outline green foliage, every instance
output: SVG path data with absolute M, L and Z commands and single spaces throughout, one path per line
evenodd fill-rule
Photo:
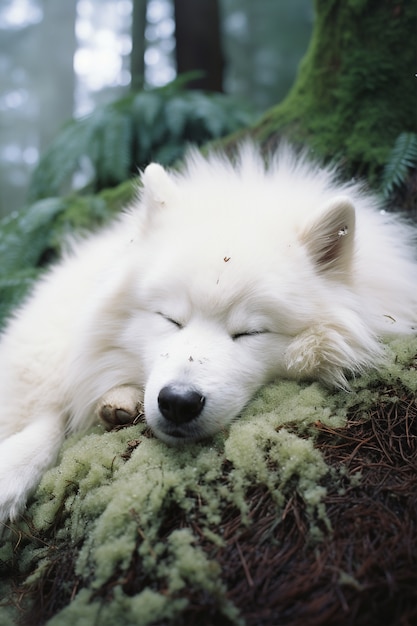
M 385 198 L 389 198 L 396 187 L 400 187 L 405 181 L 410 169 L 417 167 L 417 133 L 403 132 L 397 138 L 391 152 L 383 173 L 382 188 L 382 192 Z
M 48 226 L 62 209 L 62 202 L 58 199 L 47 199 L 37 203 L 27 210 L 14 213 L 0 222 L 0 256 L 2 260 L 0 267 L 0 322 L 9 311 L 17 304 L 40 272 L 41 259 L 51 245 L 51 231 Z
M 161 89 L 133 94 L 110 105 L 102 106 L 86 118 L 69 122 L 44 156 L 35 172 L 30 193 L 31 205 L 0 221 L 0 327 L 9 313 L 21 300 L 46 265 L 58 255 L 66 236 L 99 225 L 131 200 L 134 193 L 134 185 L 128 181 L 137 170 L 152 159 L 168 165 L 182 156 L 187 142 L 200 144 L 233 131 L 251 121 L 251 115 L 237 106 L 236 101 L 220 94 L 207 95 L 201 92 L 185 91 L 182 86 L 184 79 L 179 80 Z M 63 193 L 70 190 L 73 177 L 80 170 L 91 174 L 85 181 L 93 192 L 105 188 L 99 195 L 70 195 L 60 198 Z M 117 187 L 111 188 L 122 181 L 127 181 Z
M 127 182 L 115 189 L 106 190 L 95 196 L 73 196 L 62 198 L 50 198 L 38 201 L 28 207 L 14 213 L 0 221 L 0 257 L 2 261 L 0 267 L 0 327 L 12 309 L 17 306 L 33 283 L 40 275 L 47 264 L 56 258 L 61 249 L 63 241 L 75 232 L 86 231 L 102 224 L 112 215 L 131 200 L 134 194 L 135 185 L 131 182 Z
M 127 179 L 152 160 L 168 165 L 181 158 L 187 143 L 200 145 L 210 140 L 224 136 L 251 123 L 253 115 L 233 98 L 220 94 L 208 94 L 198 91 L 186 91 L 182 85 L 184 80 L 180 79 L 162 88 L 134 93 L 116 102 L 99 107 L 91 114 L 81 119 L 69 121 L 44 155 L 34 173 L 30 190 L 30 197 L 32 201 L 47 197 L 59 195 L 81 185 L 74 182 L 74 176 L 81 174 L 81 184 L 95 191 L 116 185 Z

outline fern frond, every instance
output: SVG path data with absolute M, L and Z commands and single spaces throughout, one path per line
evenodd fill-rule
M 387 198 L 392 194 L 394 188 L 399 187 L 405 182 L 409 169 L 417 166 L 417 133 L 403 132 L 397 138 L 390 154 L 389 159 L 384 169 L 382 184 L 382 192 L 384 197 Z
M 133 139 L 136 145 L 133 157 L 136 168 L 146 163 L 154 145 L 162 141 L 166 128 L 163 112 L 164 104 L 164 98 L 158 90 L 148 92 L 144 91 L 136 94 L 131 103 L 132 125 Z
M 136 186 L 130 181 L 124 184 L 96 195 L 74 195 L 64 198 L 50 198 L 39 201 L 11 214 L 0 220 L 0 330 L 5 319 L 20 302 L 36 279 L 48 264 L 56 258 L 66 241 L 74 232 L 87 231 L 104 223 L 130 201 L 136 193 Z
M 81 173 L 84 187 L 88 186 L 96 191 L 120 183 L 152 160 L 158 159 L 163 165 L 168 165 L 181 157 L 187 144 L 192 143 L 199 145 L 209 140 L 221 137 L 251 123 L 253 118 L 246 108 L 236 100 L 222 94 L 207 94 L 203 92 L 184 90 L 183 86 L 190 78 L 189 74 L 161 88 L 130 95 L 113 103 L 99 107 L 91 114 L 79 120 L 73 120 L 66 125 L 42 158 L 32 177 L 29 198 L 32 202 L 46 197 L 61 195 L 75 189 L 75 174 Z
M 65 208 L 62 200 L 55 198 L 40 201 L 0 221 L 0 257 L 2 261 L 0 268 L 0 276 L 10 276 L 16 271 L 32 266 L 37 266 L 42 256 L 51 244 L 52 229 L 51 225 L 55 218 Z
M 80 156 L 87 151 L 89 138 L 85 131 L 83 120 L 77 121 L 72 120 L 65 125 L 49 148 L 44 154 L 34 172 L 31 182 L 29 192 L 29 201 L 32 202 L 42 198 L 60 195 L 68 189 L 70 189 L 71 177 L 74 171 L 78 168 Z
M 186 94 L 179 96 L 175 96 L 169 99 L 165 104 L 164 115 L 168 132 L 173 138 L 178 139 L 184 136 L 185 129 L 188 121 L 194 114 L 194 111 L 187 95 Z
M 111 186 L 129 177 L 130 172 L 132 140 L 131 119 L 127 113 L 118 110 L 114 107 L 109 106 L 97 111 L 94 122 L 94 131 L 92 139 L 94 143 L 94 155 L 86 154 L 91 157 L 96 173 L 95 189 L 99 189 L 107 186 Z

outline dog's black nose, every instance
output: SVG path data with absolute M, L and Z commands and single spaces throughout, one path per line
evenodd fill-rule
M 191 421 L 199 415 L 204 407 L 205 397 L 195 390 L 177 385 L 167 385 L 161 389 L 158 398 L 158 406 L 163 416 L 168 420 L 176 424 L 183 424 Z

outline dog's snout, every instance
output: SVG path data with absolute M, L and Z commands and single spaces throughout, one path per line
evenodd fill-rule
M 166 419 L 176 424 L 181 424 L 189 422 L 196 418 L 201 412 L 204 406 L 205 401 L 205 397 L 200 393 L 194 389 L 173 385 L 167 385 L 161 389 L 158 398 L 158 405 L 161 413 Z

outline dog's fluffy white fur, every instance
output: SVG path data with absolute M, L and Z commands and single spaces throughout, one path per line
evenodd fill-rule
M 236 416 L 258 388 L 275 377 L 315 378 L 340 387 L 347 387 L 346 375 L 377 364 L 382 355 L 381 335 L 413 333 L 417 318 L 417 267 L 413 254 L 414 228 L 394 216 L 381 212 L 375 199 L 355 184 L 340 185 L 332 171 L 311 164 L 303 157 L 298 159 L 286 146 L 270 158 L 267 168 L 254 146 L 244 146 L 233 164 L 223 155 L 204 156 L 191 152 L 181 173 L 170 173 L 153 163 L 142 174 L 143 188 L 139 201 L 107 228 L 76 243 L 70 253 L 46 274 L 7 325 L 0 344 L 0 520 L 17 517 L 47 467 L 54 463 L 65 434 L 90 425 L 96 413 L 111 422 L 132 420 L 143 403 L 146 420 L 157 436 L 170 444 L 207 437 L 226 426 Z

